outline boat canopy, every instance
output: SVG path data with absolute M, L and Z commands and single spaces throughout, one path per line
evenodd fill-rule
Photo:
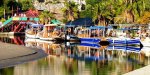
M 102 26 L 92 26 L 88 28 L 91 29 L 101 29 L 105 30 L 106 27 Z
M 31 24 L 32 27 L 43 27 L 45 25 L 39 24 Z

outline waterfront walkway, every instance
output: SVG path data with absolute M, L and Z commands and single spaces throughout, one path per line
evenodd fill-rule
M 26 48 L 28 47 L 12 44 L 4 43 L 0 42 L 0 68 L 2 68 L 9 67 L 14 65 L 19 64 L 30 61 L 38 59 L 44 57 L 48 56 L 47 55 L 43 50 L 41 50 L 30 48 Z
M 147 66 L 136 70 L 135 70 L 125 74 L 123 75 L 150 75 L 150 65 Z

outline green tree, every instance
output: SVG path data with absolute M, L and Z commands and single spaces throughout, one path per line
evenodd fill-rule
M 4 14 L 4 7 L 0 7 L 0 16 L 1 18 Z
M 0 69 L 0 74 L 3 75 L 10 75 L 14 74 L 14 67 L 10 67 L 8 68 Z
M 109 19 L 111 15 L 111 9 L 110 2 L 109 2 L 106 0 L 107 1 L 102 1 L 94 5 L 93 18 L 94 21 L 97 20 L 97 23 L 95 24 L 99 25 L 103 25 L 104 26 L 108 24 Z
M 86 0 L 86 4 L 92 5 L 92 6 L 102 1 L 100 0 Z
M 140 17 L 141 17 L 145 10 L 145 0 L 119 0 L 114 2 L 115 5 L 112 5 L 116 8 L 114 9 L 118 11 L 113 14 L 116 14 L 115 17 L 118 17 L 118 15 L 122 15 L 122 17 L 125 17 L 120 19 L 124 20 L 125 23 L 135 23 L 139 18 Z M 119 12 L 119 14 L 116 13 Z
M 88 17 L 92 18 L 93 12 L 93 6 L 90 4 L 86 4 L 85 9 L 85 10 L 80 11 L 80 16 L 81 18 Z
M 25 10 L 34 9 L 34 7 L 31 1 L 29 0 L 25 1 L 27 0 L 21 2 L 22 4 L 22 10 Z
M 53 20 L 54 16 L 54 15 L 48 11 L 42 11 L 39 16 L 41 23 L 44 24 L 45 23 L 46 24 L 51 21 L 52 18 Z
M 3 6 L 4 4 L 4 0 L 0 0 L 0 6 Z
M 150 3 L 150 0 L 143 0 L 143 3 L 145 7 L 145 11 L 150 11 L 150 5 L 149 7 Z
M 17 10 L 18 7 L 21 7 L 21 3 L 17 2 L 13 0 L 8 0 L 8 4 L 6 1 L 5 3 L 7 3 L 7 5 L 11 11 L 13 8 L 13 10 Z
M 100 2 L 100 0 L 84 0 L 86 1 L 86 5 L 84 6 L 85 8 L 85 10 L 80 11 L 80 17 L 83 18 L 88 17 L 92 18 L 93 15 L 94 5 Z
M 78 6 L 75 2 L 71 2 L 65 1 L 65 8 L 62 9 L 62 10 L 64 13 L 64 17 L 67 18 L 68 21 L 73 21 L 79 17 L 79 13 Z

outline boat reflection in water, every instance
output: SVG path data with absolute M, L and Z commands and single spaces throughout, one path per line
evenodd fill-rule
M 36 48 L 44 50 L 47 54 L 52 55 L 59 55 L 60 57 L 61 53 L 60 55 L 61 51 L 62 48 L 60 44 L 56 44 L 55 42 L 51 41 L 46 41 L 38 39 L 26 39 L 25 42 L 25 46 L 27 47 Z
M 118 75 L 126 73 L 131 71 L 145 66 L 149 64 L 149 57 L 146 57 L 144 53 L 139 48 L 141 47 L 122 46 L 101 46 L 97 44 L 88 44 L 84 43 L 76 44 L 72 44 L 68 45 L 64 44 L 60 44 L 52 42 L 49 41 L 49 42 L 38 40 L 34 40 L 29 39 L 31 40 L 25 40 L 25 46 L 29 47 L 42 49 L 48 54 L 50 54 L 47 57 L 39 60 L 30 62 L 23 64 L 17 65 L 13 68 L 6 68 L 8 72 L 10 71 L 15 75 Z M 4 69 L 0 70 L 3 71 L 4 71 Z
M 25 44 L 24 41 L 25 37 L 23 36 L 10 36 L 6 35 L 4 36 L 0 36 L 0 41 L 5 43 L 9 43 L 19 45 L 24 45 Z

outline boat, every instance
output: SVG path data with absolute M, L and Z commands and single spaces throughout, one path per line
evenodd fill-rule
M 92 43 L 99 44 L 97 43 L 103 44 L 100 42 L 107 43 L 107 45 L 109 41 L 109 44 L 125 44 L 134 45 L 132 44 L 137 45 L 141 45 L 141 40 L 138 38 L 132 37 L 126 33 L 128 32 L 126 31 L 132 31 L 136 32 L 140 29 L 136 28 L 121 28 L 115 29 L 111 26 L 80 26 L 74 27 L 76 26 L 70 25 L 70 28 L 68 24 L 67 28 L 68 26 L 69 30 L 68 28 L 68 32 L 67 35 L 68 33 L 67 39 L 70 39 L 74 36 L 78 38 L 77 40 L 78 40 L 82 43 Z
M 76 27 L 77 26 L 71 25 L 65 25 L 65 41 L 72 42 L 80 42 L 80 40 L 76 35 L 76 31 L 75 33 Z
M 63 27 L 62 25 L 54 24 L 46 24 L 45 26 L 44 24 L 43 31 L 39 32 L 38 35 L 39 39 L 48 41 L 59 40 L 60 41 L 64 39 L 64 37 L 63 39 L 64 34 L 62 26 Z
M 103 26 L 77 26 L 77 27 L 70 25 L 71 26 L 67 26 L 66 30 L 67 28 L 67 40 L 77 40 L 81 42 L 82 43 L 98 43 L 102 40 L 100 39 L 105 35 L 103 35 L 105 27 Z
M 27 38 L 33 38 L 38 39 L 39 37 L 37 33 L 41 31 L 42 31 L 43 27 L 43 25 L 39 24 L 30 24 L 26 26 L 25 35 Z
M 101 42 L 105 43 L 109 42 L 109 44 L 134 44 L 139 45 L 141 44 L 140 39 L 138 39 L 126 37 L 126 35 L 124 31 L 131 30 L 139 30 L 137 29 L 126 29 L 128 28 L 124 29 L 126 28 L 123 29 L 114 29 L 110 26 L 105 27 L 103 26 L 89 26 L 91 27 L 87 27 L 80 29 L 77 35 L 78 38 L 80 39 L 81 43 L 99 43 L 103 44 Z M 109 31 L 111 30 L 113 30 L 118 33 L 114 33 L 115 36 L 106 36 L 109 34 L 105 34 Z M 117 31 L 119 30 L 119 32 Z M 103 42 L 104 41 L 106 42 Z
M 94 24 L 92 20 L 92 18 L 80 18 L 73 21 L 70 21 L 66 23 L 65 28 L 66 38 L 65 36 L 67 42 L 68 41 L 76 41 L 81 42 L 80 38 L 78 37 L 80 36 L 77 36 L 79 30 L 78 29 L 78 28 L 82 28 L 85 27 L 85 28 L 90 26 L 94 26 Z
M 128 44 L 128 45 L 134 44 L 134 45 L 141 45 L 141 41 L 140 38 L 137 38 L 137 37 L 131 37 L 131 36 L 130 34 L 129 31 L 134 31 L 134 32 L 137 32 L 137 30 L 139 30 L 139 29 L 129 29 L 129 28 L 110 29 L 112 28 L 108 29 L 109 33 L 108 33 L 108 37 L 106 38 L 110 42 L 110 44 Z M 115 36 L 109 35 L 111 33 L 111 34 L 115 34 Z M 113 31 L 113 32 L 112 31 Z M 111 32 L 112 32 L 112 33 Z
M 80 39 L 82 43 L 99 43 L 102 39 L 104 36 L 105 27 L 103 26 L 89 26 L 91 27 L 86 27 L 78 30 L 78 34 L 77 35 Z

